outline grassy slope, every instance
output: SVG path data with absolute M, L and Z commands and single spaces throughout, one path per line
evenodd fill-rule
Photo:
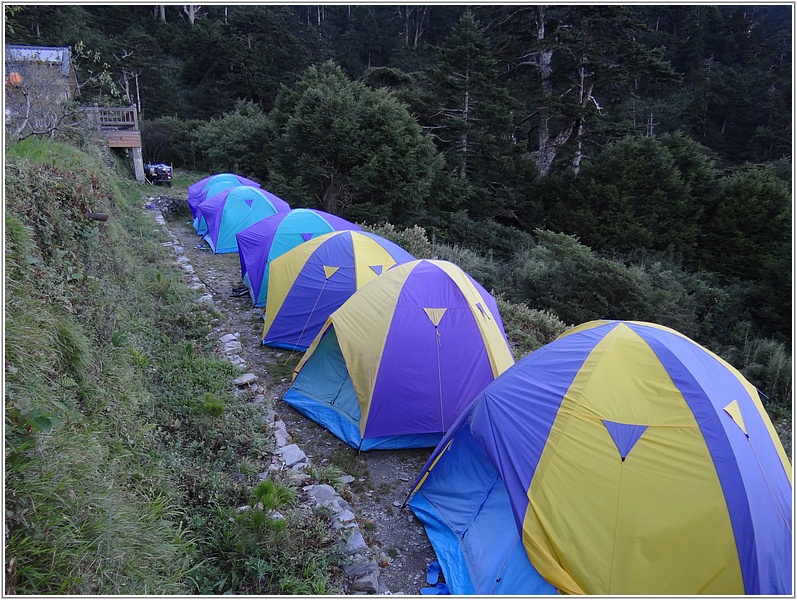
M 230 364 L 213 356 L 209 335 L 213 311 L 196 301 L 198 294 L 186 288 L 172 256 L 163 249 L 164 233 L 141 207 L 141 187 L 105 172 L 96 158 L 64 145 L 31 141 L 9 149 L 6 172 L 6 348 L 5 367 L 6 449 L 6 593 L 45 594 L 325 593 L 337 591 L 330 579 L 330 539 L 323 519 L 292 509 L 294 491 L 282 481 L 268 482 L 273 491 L 259 489 L 259 501 L 279 506 L 287 521 L 273 522 L 262 509 L 236 513 L 235 507 L 259 502 L 250 489 L 257 473 L 265 470 L 272 441 L 267 427 L 247 399 L 234 396 L 230 382 L 237 373 Z M 107 212 L 107 223 L 86 220 L 84 212 Z M 250 487 L 225 477 L 232 472 L 248 474 Z

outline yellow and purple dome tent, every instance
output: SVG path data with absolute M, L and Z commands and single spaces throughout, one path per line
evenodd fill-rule
M 350 445 L 361 450 L 426 447 L 435 446 L 465 407 L 491 382 L 514 363 L 495 300 L 484 288 L 453 263 L 436 260 L 416 260 L 395 266 L 359 290 L 331 315 L 295 370 L 293 384 L 283 397 L 284 401 L 323 426 Z
M 261 307 L 266 305 L 270 262 L 295 247 L 320 235 L 334 231 L 351 230 L 361 230 L 359 226 L 337 216 L 315 209 L 300 208 L 275 214 L 256 223 L 236 234 L 241 269 L 242 281 L 249 291 L 254 306 Z
M 669 328 L 640 322 L 599 321 L 583 324 L 514 364 L 478 396 L 436 448 L 415 485 L 408 503 L 426 528 L 452 594 L 518 594 L 669 595 L 792 594 L 792 468 L 756 390 L 736 369 L 694 342 Z
M 248 185 L 252 187 L 260 187 L 260 184 L 252 180 L 242 176 L 230 173 L 219 173 L 202 179 L 188 187 L 188 204 L 193 218 L 196 219 L 197 206 L 206 199 L 223 190 L 242 185 Z M 198 224 L 195 220 L 194 224 L 195 230 Z
M 198 205 L 197 217 L 205 227 L 204 239 L 215 253 L 223 253 L 238 252 L 236 233 L 276 213 L 289 211 L 290 207 L 285 201 L 263 189 L 243 185 L 224 190 Z
M 397 245 L 373 233 L 362 231 L 343 230 L 328 233 L 303 243 L 270 262 L 266 310 L 262 344 L 294 350 L 306 350 L 324 324 L 328 316 L 343 304 L 353 293 L 397 263 L 412 261 L 414 257 Z

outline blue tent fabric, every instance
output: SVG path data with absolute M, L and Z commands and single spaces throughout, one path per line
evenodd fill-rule
M 435 477 L 427 480 L 420 493 L 415 494 L 409 502 L 409 506 L 423 524 L 443 569 L 451 593 L 457 595 L 500 595 L 504 594 L 537 595 L 557 594 L 556 589 L 542 578 L 530 562 L 518 534 L 509 504 L 509 498 L 501 479 L 484 452 L 473 442 L 468 429 L 463 429 L 460 435 L 452 441 L 435 466 Z
M 283 396 L 283 401 L 318 423 L 323 423 L 325 428 L 351 446 L 364 451 L 374 449 L 397 449 L 409 447 L 432 447 L 443 437 L 439 434 L 407 436 L 381 436 L 362 440 L 359 429 L 361 415 L 358 399 L 338 344 L 337 338 L 334 328 L 330 328 L 322 337 L 314 353 L 315 359 L 305 364 L 302 378 L 293 384 Z
M 513 357 L 504 333 L 495 299 L 480 285 L 453 263 L 436 260 L 415 260 L 393 266 L 356 292 L 331 314 L 296 369 L 289 400 L 303 397 L 328 405 L 330 410 L 341 410 L 350 404 L 349 419 L 358 426 L 360 442 L 353 444 L 349 435 L 346 442 L 360 449 L 435 446 L 464 407 L 501 372 L 513 364 Z M 335 364 L 336 376 L 322 371 L 322 365 Z M 350 379 L 345 388 L 340 383 L 344 377 Z M 476 305 L 490 307 L 486 312 L 479 310 Z
M 252 180 L 242 176 L 230 173 L 219 173 L 205 178 L 188 187 L 188 203 L 192 216 L 195 229 L 198 229 L 199 222 L 197 216 L 198 206 L 207 199 L 223 190 L 242 185 L 246 185 L 259 188 L 260 184 Z M 200 235 L 204 235 L 203 231 Z
M 493 543 L 497 531 L 522 534 L 526 554 L 540 574 L 562 593 L 643 595 L 652 594 L 789 594 L 792 589 L 792 468 L 754 387 L 737 370 L 686 337 L 663 326 L 638 322 L 594 321 L 569 330 L 556 340 L 522 359 L 496 379 L 463 412 L 432 453 L 408 503 L 424 523 L 441 559 L 457 550 L 445 536 L 434 537 L 438 528 L 448 528 L 463 547 L 462 559 L 452 560 L 452 573 L 467 572 L 477 593 L 491 593 L 476 586 L 489 563 L 468 558 L 472 551 Z M 503 515 L 514 524 L 502 530 L 497 522 L 477 534 L 476 523 L 489 520 L 490 495 L 494 488 L 491 468 L 497 472 L 508 498 Z
M 301 389 L 290 388 L 283 397 L 284 401 L 315 421 L 321 421 L 330 424 L 326 427 L 341 439 L 352 445 L 356 446 L 359 436 L 359 421 L 360 411 L 356 395 L 342 356 L 339 352 L 331 351 L 338 343 L 334 330 L 327 333 L 319 343 L 317 359 L 308 368 L 307 384 Z
M 396 244 L 373 233 L 354 230 L 343 230 L 323 234 L 293 248 L 271 262 L 262 344 L 293 350 L 306 350 L 320 331 L 329 315 L 337 309 L 356 291 L 377 276 L 367 267 L 374 264 L 392 265 L 412 260 L 412 256 Z
M 280 212 L 286 212 L 291 209 L 285 201 L 265 190 L 248 186 L 238 186 L 221 191 L 200 205 L 198 213 L 206 227 L 204 238 L 215 253 L 225 253 L 238 252 L 237 233 L 266 218 Z

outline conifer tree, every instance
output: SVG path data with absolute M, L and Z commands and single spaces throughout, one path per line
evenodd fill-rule
M 396 225 L 410 226 L 422 221 L 433 184 L 442 169 L 443 160 L 431 141 L 404 106 L 386 91 L 370 89 L 362 83 L 349 81 L 339 66 L 330 61 L 321 65 L 309 67 L 294 87 L 283 87 L 269 116 L 272 143 L 269 148 L 269 167 L 270 177 L 290 204 L 315 207 L 353 220 L 388 221 Z
M 501 219 L 512 222 L 515 209 L 520 200 L 519 188 L 527 184 L 533 173 L 530 162 L 524 157 L 522 149 L 515 144 L 510 135 L 512 109 L 511 100 L 505 88 L 498 80 L 498 69 L 487 38 L 472 12 L 468 11 L 459 19 L 439 52 L 436 65 L 429 75 L 431 92 L 425 112 L 424 125 L 432 134 L 438 147 L 445 155 L 449 173 L 468 187 L 470 200 L 466 205 L 469 215 L 476 219 Z

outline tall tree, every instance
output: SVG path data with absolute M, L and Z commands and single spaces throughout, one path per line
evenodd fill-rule
M 777 178 L 772 169 L 758 166 L 749 166 L 720 180 L 716 197 L 705 220 L 701 250 L 701 257 L 704 267 L 718 273 L 728 282 L 740 280 L 744 282 L 744 300 L 758 326 L 766 335 L 777 334 L 785 339 L 791 335 L 792 299 L 792 194 L 789 184 Z
M 636 79 L 642 77 L 673 77 L 673 72 L 661 56 L 661 52 L 648 49 L 637 40 L 641 25 L 626 6 L 538 5 L 526 7 L 511 6 L 493 11 L 494 17 L 489 27 L 497 43 L 497 55 L 505 64 L 508 77 L 512 78 L 526 102 L 526 113 L 516 126 L 518 134 L 527 136 L 529 153 L 536 162 L 541 178 L 549 175 L 561 153 L 570 146 L 569 162 L 577 169 L 583 154 L 584 144 L 590 134 L 589 123 L 600 116 L 604 109 L 631 93 Z
M 708 210 L 704 226 L 705 237 L 701 247 L 704 266 L 730 278 L 737 277 L 750 280 L 757 279 L 765 265 L 777 262 L 784 247 L 790 243 L 792 237 L 791 228 L 792 205 L 790 187 L 775 176 L 771 169 L 753 165 L 719 180 L 715 198 Z
M 119 77 L 126 101 L 137 106 L 139 113 L 144 113 L 141 97 L 141 85 L 142 79 L 148 83 L 156 79 L 152 76 L 158 72 L 159 64 L 157 58 L 159 52 L 156 40 L 145 32 L 142 27 L 135 25 L 114 38 L 112 50 L 113 61 L 111 68 Z
M 425 202 L 429 197 L 431 188 L 442 167 L 443 159 L 404 106 L 386 92 L 371 89 L 360 83 L 350 81 L 336 64 L 328 62 L 322 65 L 310 67 L 293 88 L 283 87 L 269 116 L 272 142 L 269 146 L 269 179 L 275 182 L 283 197 L 294 205 L 314 206 L 350 219 L 377 222 L 387 220 L 397 225 L 410 226 L 423 219 Z
M 282 82 L 290 84 L 311 61 L 311 53 L 317 40 L 313 40 L 307 27 L 297 20 L 295 13 L 286 7 L 242 5 L 229 8 L 227 24 L 221 19 L 202 19 L 180 37 L 178 53 L 186 58 L 181 76 L 186 87 L 190 89 L 189 102 L 193 110 L 191 115 L 203 118 L 216 117 L 232 109 L 238 100 L 250 100 L 257 103 L 264 110 L 270 110 Z
M 183 5 L 183 12 L 188 19 L 190 25 L 193 26 L 198 16 L 201 5 Z
M 792 17 L 789 8 L 784 6 L 680 6 L 644 6 L 638 11 L 650 26 L 644 40 L 649 45 L 660 45 L 666 48 L 666 56 L 683 76 L 683 84 L 656 89 L 655 109 L 663 130 L 683 129 L 699 141 L 736 163 L 747 160 L 754 162 L 773 160 L 791 153 L 791 135 Z
M 466 204 L 469 214 L 476 219 L 501 219 L 511 222 L 514 217 L 514 210 L 519 200 L 519 189 L 525 185 L 533 172 L 519 148 L 510 137 L 512 106 L 508 92 L 498 81 L 498 69 L 487 40 L 480 25 L 469 10 L 460 19 L 449 35 L 439 53 L 436 65 L 429 74 L 430 92 L 422 122 L 446 157 L 450 172 L 469 187 L 472 201 Z
M 415 5 L 397 5 L 395 9 L 401 28 L 401 35 L 406 46 L 416 51 L 419 46 L 426 27 L 429 6 Z
M 495 89 L 494 80 L 497 74 L 495 64 L 489 53 L 489 48 L 472 13 L 468 12 L 460 20 L 451 33 L 440 53 L 432 76 L 439 108 L 430 120 L 437 123 L 430 128 L 445 148 L 445 152 L 456 166 L 459 179 L 466 179 L 470 169 L 468 163 L 474 151 L 473 132 L 479 124 L 482 103 L 489 101 L 490 92 Z

